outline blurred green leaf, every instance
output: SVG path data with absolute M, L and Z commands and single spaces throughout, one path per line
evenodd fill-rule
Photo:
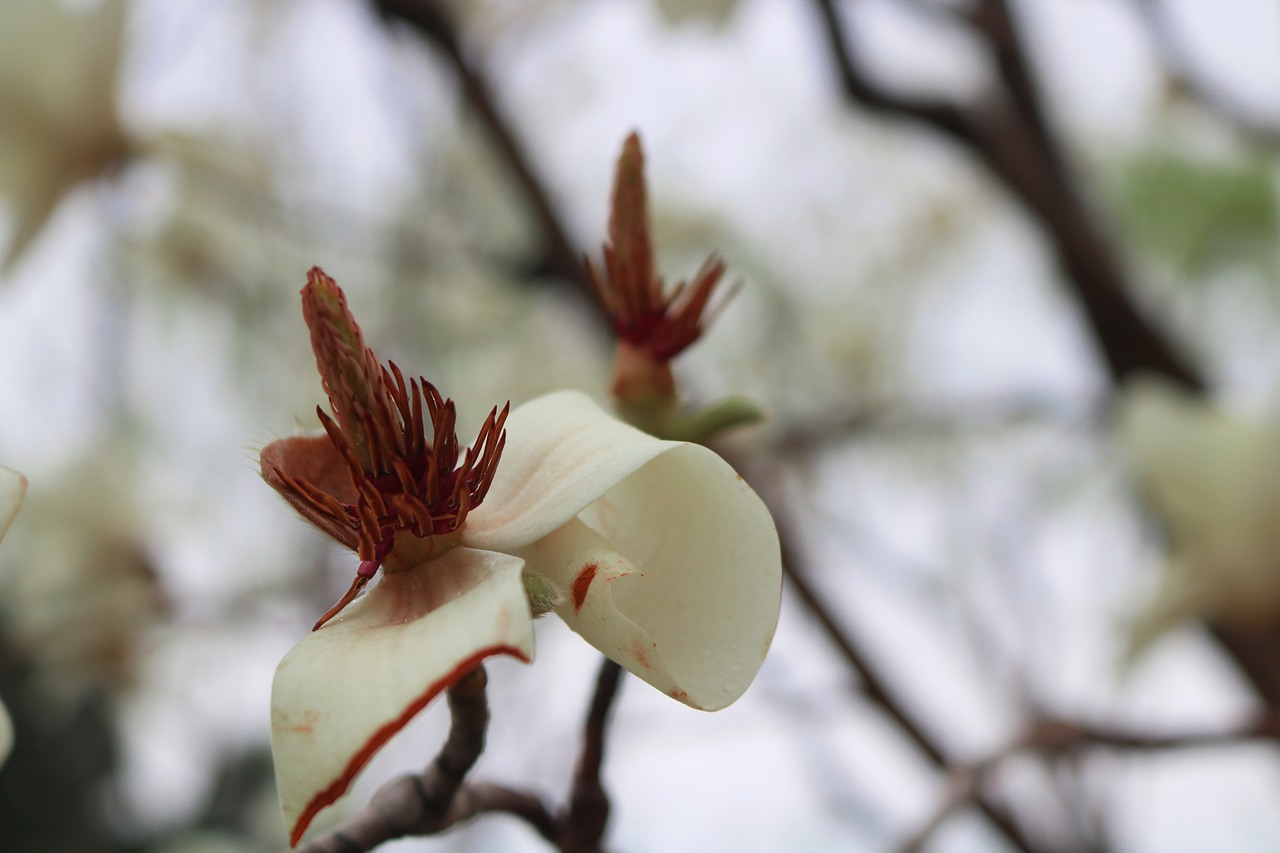
M 1147 149 L 1123 165 L 1119 181 L 1117 209 L 1123 226 L 1139 246 L 1173 265 L 1178 272 L 1194 278 L 1224 266 L 1243 264 L 1271 268 L 1275 259 L 1277 212 L 1272 173 L 1265 162 L 1247 157 L 1233 162 L 1212 162 L 1179 153 Z

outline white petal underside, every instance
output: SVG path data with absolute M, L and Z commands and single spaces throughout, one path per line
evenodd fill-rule
M 781 567 L 777 533 L 766 507 L 728 464 L 703 446 L 659 440 L 618 422 L 581 394 L 561 391 L 518 408 L 508 422 L 508 447 L 485 505 L 470 517 L 463 539 L 473 545 L 512 551 L 528 559 L 530 569 L 561 590 L 560 616 L 589 641 L 644 680 L 693 707 L 714 710 L 731 703 L 747 688 L 762 662 L 776 627 L 780 599 Z M 569 521 L 577 514 L 598 536 L 586 535 Z

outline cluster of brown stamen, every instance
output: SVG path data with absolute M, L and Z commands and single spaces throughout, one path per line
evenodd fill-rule
M 637 134 L 632 133 L 625 142 L 616 170 L 609 225 L 609 243 L 604 246 L 604 275 L 599 275 L 588 258 L 585 262 L 589 279 L 608 316 L 619 339 L 647 352 L 658 362 L 667 362 L 698 339 L 705 327 L 708 304 L 725 271 L 724 263 L 714 255 L 708 258 L 692 281 L 679 281 L 667 294 L 662 278 L 655 271 L 654 254 L 649 231 L 643 155 Z
M 386 556 L 397 532 L 406 531 L 419 538 L 455 532 L 463 523 L 469 511 L 480 505 L 491 483 L 505 443 L 504 425 L 510 406 L 491 411 L 459 463 L 460 450 L 456 432 L 456 408 L 453 400 L 445 399 L 432 384 L 421 378 L 407 382 L 394 362 L 382 370 L 385 394 L 375 396 L 375 410 L 362 415 L 372 467 L 367 469 L 358 457 L 352 438 L 320 407 L 316 409 L 330 440 L 346 464 L 358 497 L 354 504 L 344 503 L 304 481 L 291 481 L 315 511 L 355 530 L 360 560 L 379 562 Z
M 273 465 L 269 479 L 311 521 L 358 552 L 361 562 L 351 589 L 315 626 L 320 627 L 355 597 L 388 557 L 402 532 L 423 540 L 454 533 L 463 525 L 469 512 L 481 504 L 491 484 L 505 444 L 505 424 L 510 405 L 491 410 L 471 447 L 462 452 L 456 435 L 456 405 L 423 378 L 407 380 L 392 361 L 382 366 L 368 347 L 339 287 L 319 269 L 313 269 L 303 293 L 304 316 L 312 332 L 313 349 L 335 416 L 316 408 L 329 440 L 349 474 L 350 490 L 330 481 L 322 484 Z

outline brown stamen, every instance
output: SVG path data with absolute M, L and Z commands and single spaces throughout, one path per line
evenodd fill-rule
M 468 514 L 483 502 L 505 445 L 504 423 L 510 406 L 491 410 L 471 447 L 460 458 L 456 405 L 422 377 L 407 379 L 395 363 L 380 364 L 367 345 L 339 287 L 319 269 L 312 269 L 303 292 L 304 313 L 333 416 L 318 407 L 318 416 L 336 456 L 327 470 L 346 468 L 352 488 L 337 494 L 272 462 L 268 478 L 309 519 L 360 554 L 361 568 L 348 593 L 317 622 L 317 628 L 326 623 L 360 592 L 391 552 L 401 530 L 421 539 L 452 533 L 463 525 Z M 399 555 L 399 565 L 412 566 L 411 554 L 433 553 L 433 546 L 421 551 L 412 548 Z

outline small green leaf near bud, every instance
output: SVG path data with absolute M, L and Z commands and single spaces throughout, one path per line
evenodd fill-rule
M 559 590 L 539 575 L 525 571 L 522 577 L 532 613 L 535 619 L 552 611 L 563 601 L 563 597 Z

